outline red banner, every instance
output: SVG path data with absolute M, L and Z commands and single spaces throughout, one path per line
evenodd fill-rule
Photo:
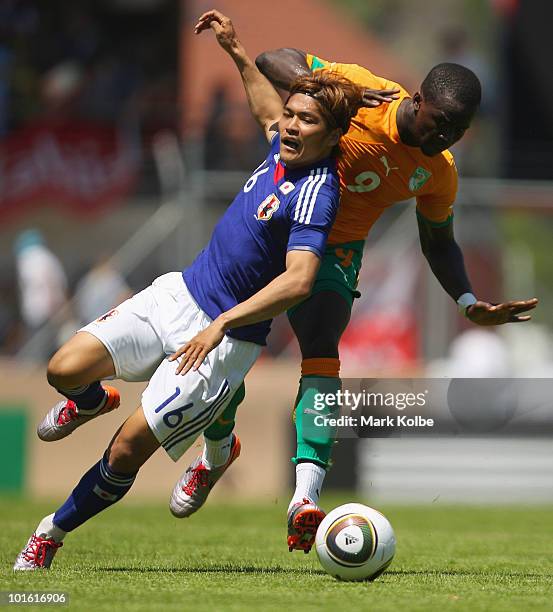
M 141 164 L 141 149 L 137 141 L 124 137 L 113 128 L 91 124 L 75 123 L 61 126 L 35 125 L 16 132 L 4 140 L 0 146 L 0 219 L 4 221 L 22 213 L 31 207 L 47 205 L 64 206 L 77 214 L 92 215 L 107 207 L 121 202 L 135 184 Z
M 340 348 L 340 356 L 343 362 L 349 361 L 353 363 L 363 364 L 363 368 L 368 372 L 384 369 L 391 370 L 397 370 L 414 366 L 419 358 L 419 337 L 417 323 L 412 312 L 406 310 L 402 312 L 378 312 L 366 317 L 362 316 L 352 321 L 341 339 Z

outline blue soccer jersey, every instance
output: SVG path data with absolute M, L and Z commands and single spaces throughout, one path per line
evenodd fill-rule
M 279 159 L 279 135 L 273 139 L 270 152 L 264 161 L 254 172 L 215 227 L 210 242 L 183 274 L 186 285 L 201 309 L 212 319 L 252 296 L 286 269 L 286 253 L 291 250 L 310 250 L 322 258 L 328 235 L 335 218 L 339 201 L 339 183 L 334 158 L 326 158 L 303 168 L 287 169 Z M 271 320 L 233 329 L 228 332 L 229 336 L 263 345 L 270 330 Z

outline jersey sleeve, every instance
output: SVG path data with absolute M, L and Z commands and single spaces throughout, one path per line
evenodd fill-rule
M 406 91 L 398 84 L 376 75 L 366 68 L 357 64 L 352 64 L 333 62 L 323 59 L 311 54 L 306 53 L 306 61 L 308 66 L 312 72 L 319 70 L 329 70 L 342 76 L 361 86 L 373 89 L 400 89 L 401 95 L 408 95 Z
M 300 187 L 297 195 L 291 198 L 287 208 L 291 223 L 287 251 L 296 250 L 307 250 L 315 253 L 321 258 L 323 257 L 328 235 L 336 217 L 339 200 L 339 188 L 337 178 L 324 171 L 312 180 L 307 179 Z
M 331 66 L 331 62 L 318 57 L 312 54 L 306 53 L 306 60 L 307 64 L 311 71 L 314 71 L 318 69 L 327 69 Z
M 458 185 L 458 176 L 453 157 L 448 160 L 448 165 L 445 171 L 440 174 L 434 188 L 430 193 L 421 195 L 416 198 L 417 206 L 417 214 L 419 214 L 433 226 L 438 227 L 446 225 L 452 221 L 453 217 L 453 205 L 456 197 Z
M 274 154 L 279 153 L 280 147 L 280 136 L 278 131 L 274 132 L 274 133 L 271 138 L 270 145 L 271 146 L 270 153 L 274 155 Z

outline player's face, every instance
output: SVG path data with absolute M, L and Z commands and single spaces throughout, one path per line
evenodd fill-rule
M 339 140 L 340 130 L 329 128 L 321 112 L 318 104 L 312 97 L 298 93 L 289 98 L 284 108 L 282 117 L 279 122 L 280 146 L 280 159 L 290 167 L 308 165 L 328 156 Z
M 420 103 L 415 118 L 415 131 L 419 141 L 419 147 L 426 156 L 435 156 L 460 140 L 469 127 L 473 114 L 458 106 L 445 102 L 440 104 L 427 102 L 420 98 Z

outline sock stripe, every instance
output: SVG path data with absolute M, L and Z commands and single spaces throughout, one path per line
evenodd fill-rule
M 337 378 L 339 377 L 340 367 L 340 360 L 336 358 L 311 358 L 302 360 L 301 365 L 301 372 L 302 376 L 317 376 Z
M 115 481 L 107 477 L 103 474 L 102 475 L 102 479 L 107 483 L 111 485 L 116 487 L 123 488 L 130 486 L 134 481 L 135 479 L 133 478 L 128 481 L 125 482 L 121 481 Z
M 118 473 L 113 471 L 109 465 L 105 457 L 100 464 L 101 470 L 107 477 L 117 481 L 125 482 L 131 480 L 135 478 L 136 474 L 124 474 Z
M 129 477 L 123 477 L 112 472 L 107 464 L 104 459 L 100 463 L 100 471 L 101 477 L 109 483 L 115 486 L 122 487 L 126 487 L 133 483 L 137 475 L 133 475 Z
M 66 393 L 73 395 L 80 395 L 87 391 L 89 389 L 90 385 L 84 385 L 74 388 L 66 389 L 65 392 Z
M 79 410 L 88 411 L 94 411 L 101 408 L 102 403 L 105 403 L 107 397 L 107 393 L 99 381 L 97 381 L 90 384 L 70 389 L 57 389 L 60 393 L 69 399 L 75 402 Z

